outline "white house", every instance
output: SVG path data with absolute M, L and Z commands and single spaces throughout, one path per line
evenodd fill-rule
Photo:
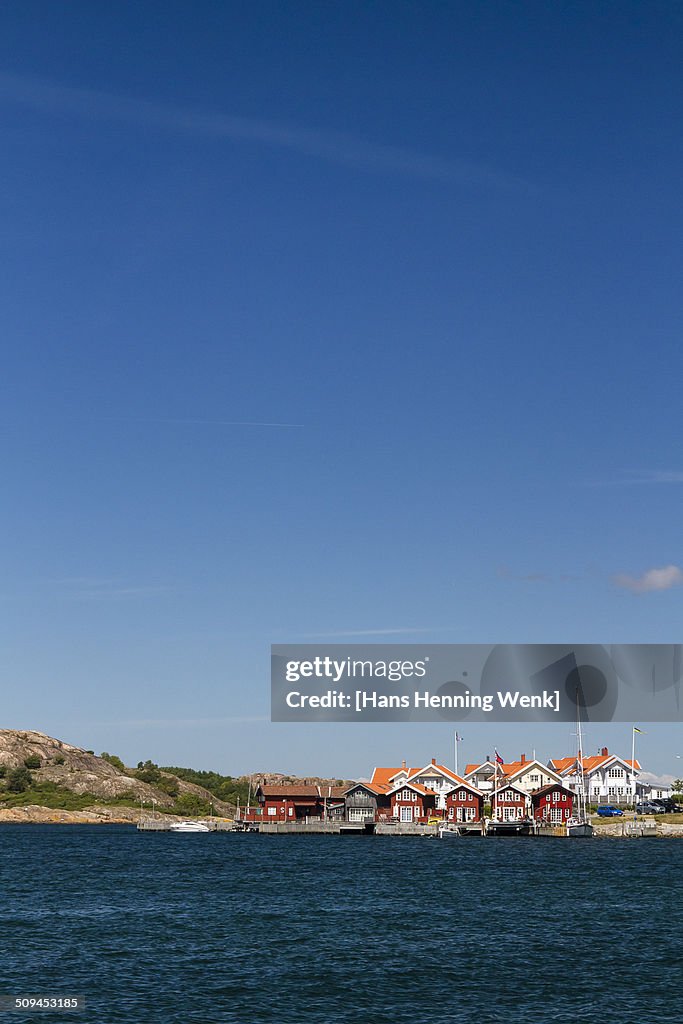
M 641 767 L 636 759 L 635 768 L 630 759 L 624 759 L 609 753 L 608 747 L 603 747 L 599 754 L 582 758 L 582 764 L 587 798 L 590 803 L 608 803 L 628 805 L 633 801 L 635 783 L 636 798 L 640 800 L 642 786 L 637 782 Z M 549 767 L 560 775 L 567 786 L 575 792 L 578 790 L 579 777 L 577 756 L 549 760 Z
M 535 758 L 528 759 L 525 754 L 521 754 L 519 760 L 511 762 L 493 762 L 489 759 L 480 764 L 467 764 L 463 778 L 489 796 L 497 785 L 499 789 L 504 782 L 513 784 L 528 794 L 544 786 L 563 782 L 560 774 L 550 766 L 545 765 Z

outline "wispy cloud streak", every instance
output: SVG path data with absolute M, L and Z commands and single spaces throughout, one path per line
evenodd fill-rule
M 426 634 L 440 632 L 450 632 L 454 627 L 409 627 L 403 628 L 397 627 L 373 629 L 347 630 L 340 630 L 325 632 L 318 632 L 300 634 L 307 638 L 329 638 L 352 637 L 375 636 L 388 636 L 403 635 Z
M 644 572 L 641 576 L 636 577 L 626 574 L 619 574 L 613 577 L 613 582 L 618 586 L 635 594 L 642 594 L 650 592 L 664 591 L 683 584 L 683 571 L 677 565 L 669 565 L 661 568 L 653 568 Z
M 266 145 L 357 168 L 467 185 L 487 186 L 499 189 L 530 192 L 535 186 L 514 176 L 471 161 L 426 155 L 396 146 L 379 144 L 341 133 L 307 129 L 271 121 L 209 111 L 171 106 L 143 99 L 136 99 L 89 89 L 76 88 L 37 78 L 0 72 L 0 100 L 58 116 L 65 115 L 122 122 L 143 128 Z

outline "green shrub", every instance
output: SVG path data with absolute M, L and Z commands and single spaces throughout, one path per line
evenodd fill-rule
M 22 793 L 29 788 L 32 782 L 32 777 L 30 772 L 24 764 L 15 768 L 9 773 L 7 785 L 8 791 L 14 793 Z
M 125 766 L 122 760 L 118 756 L 111 754 L 107 752 L 102 752 L 100 756 L 104 760 L 111 764 L 119 770 L 125 773 Z
M 177 779 L 161 776 L 159 780 L 156 784 L 157 788 L 168 795 L 173 797 L 177 797 L 179 792 L 179 785 Z
M 41 766 L 41 758 L 37 755 L 33 754 L 24 759 L 24 764 L 27 769 L 39 769 Z
M 165 809 L 170 812 L 181 815 L 194 816 L 208 814 L 211 808 L 209 802 L 194 794 L 189 794 L 185 793 L 178 797 L 173 808 Z
M 57 765 L 62 765 L 65 763 L 65 759 L 63 755 L 60 754 L 55 757 L 53 763 Z
M 249 786 L 248 781 L 241 781 L 229 776 L 223 776 L 216 772 L 177 767 L 168 767 L 164 766 L 162 770 L 176 776 L 184 781 L 200 786 L 208 791 L 216 798 L 226 803 L 234 805 L 239 801 L 244 806 L 248 800 Z M 251 788 L 252 802 L 254 802 L 255 787 Z

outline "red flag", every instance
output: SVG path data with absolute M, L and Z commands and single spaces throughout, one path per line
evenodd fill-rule
M 495 758 L 497 763 L 500 764 L 504 764 L 504 760 L 503 759 L 495 749 Z

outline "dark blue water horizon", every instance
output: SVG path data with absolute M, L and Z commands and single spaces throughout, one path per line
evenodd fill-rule
M 677 891 L 683 860 L 683 842 L 676 839 L 625 840 L 469 839 L 449 842 L 413 837 L 265 836 L 250 834 L 143 834 L 126 826 L 3 825 L 0 829 L 0 877 L 4 907 L 0 929 L 3 954 L 1 993 L 84 994 L 87 1008 L 81 1013 L 10 1014 L 6 1019 L 139 1024 L 300 1024 L 395 1024 L 599 1024 L 680 1023 L 683 1019 L 680 956 L 683 916 Z

